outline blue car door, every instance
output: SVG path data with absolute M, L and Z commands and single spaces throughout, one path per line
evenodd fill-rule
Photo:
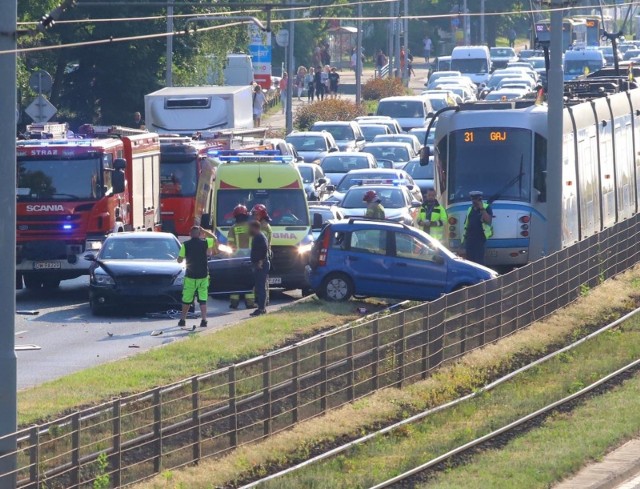
M 389 234 L 385 229 L 365 228 L 351 231 L 349 247 L 344 253 L 346 271 L 353 278 L 355 287 L 356 293 L 365 295 L 384 296 L 389 284 L 389 278 L 391 273 L 390 264 L 392 257 L 388 256 L 389 244 Z
M 435 258 L 440 253 L 427 240 L 411 233 L 398 231 L 393 233 L 395 244 L 393 252 L 392 271 L 392 280 L 393 286 L 402 297 L 421 300 L 430 300 L 436 298 L 447 290 L 447 264 Z

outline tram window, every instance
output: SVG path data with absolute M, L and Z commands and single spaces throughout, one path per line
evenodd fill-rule
M 535 134 L 534 163 L 534 179 L 533 184 L 534 188 L 538 193 L 538 202 L 546 202 L 547 184 L 546 180 L 547 170 L 547 139 L 537 133 Z

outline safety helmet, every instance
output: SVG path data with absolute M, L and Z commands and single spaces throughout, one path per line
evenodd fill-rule
M 373 190 L 369 190 L 364 194 L 363 199 L 364 202 L 370 203 L 378 200 L 378 196 L 377 192 Z
M 233 213 L 233 217 L 236 218 L 240 216 L 246 216 L 248 215 L 248 211 L 247 207 L 241 204 L 239 204 L 234 208 Z
M 263 220 L 269 218 L 266 206 L 262 204 L 257 204 L 251 209 L 251 214 L 259 220 Z

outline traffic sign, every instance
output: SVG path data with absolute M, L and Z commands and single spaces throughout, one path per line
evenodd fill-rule
M 44 93 L 48 93 L 52 90 L 53 81 L 52 76 L 47 72 L 43 70 L 37 70 L 30 75 L 29 82 L 30 89 L 39 94 Z
M 32 102 L 24 111 L 32 118 L 34 122 L 47 122 L 56 114 L 57 110 L 47 99 L 44 95 L 40 94 Z
M 276 37 L 276 41 L 279 46 L 283 47 L 287 47 L 289 43 L 289 31 L 285 29 L 282 29 L 277 32 Z

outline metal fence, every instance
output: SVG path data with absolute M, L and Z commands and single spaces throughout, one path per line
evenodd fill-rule
M 341 327 L 264 355 L 177 383 L 80 411 L 54 421 L 24 429 L 16 433 L 18 444 L 18 487 L 33 488 L 91 487 L 96 476 L 108 476 L 112 487 L 124 486 L 149 477 L 165 469 L 172 469 L 197 462 L 203 458 L 222 455 L 241 445 L 257 441 L 385 387 L 398 387 L 425 378 L 437 367 L 470 351 L 509 335 L 545 317 L 573 301 L 589 288 L 633 266 L 639 259 L 640 249 L 637 245 L 640 216 L 630 219 L 566 249 L 495 279 L 443 296 L 435 301 L 350 326 Z

